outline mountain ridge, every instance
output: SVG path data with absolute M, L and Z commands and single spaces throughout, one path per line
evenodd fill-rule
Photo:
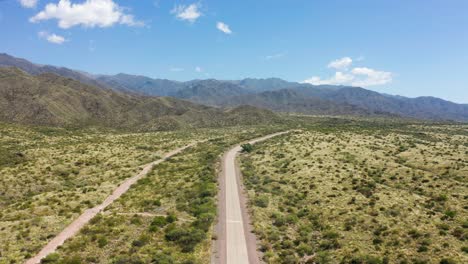
M 277 78 L 268 78 L 264 79 L 248 78 L 241 80 L 219 80 L 211 79 L 182 82 L 163 79 L 156 79 L 140 75 L 133 75 L 122 73 L 114 75 L 94 75 L 61 67 L 35 64 L 23 59 L 16 58 L 7 54 L 0 54 L 0 66 L 12 66 L 20 68 L 31 74 L 50 72 L 82 82 L 87 84 L 105 89 L 110 89 L 135 95 L 156 96 L 168 96 L 191 101 L 200 104 L 225 108 L 246 105 L 269 109 L 278 112 L 312 114 L 341 115 L 385 115 L 434 120 L 448 120 L 468 122 L 468 104 L 459 104 L 431 96 L 423 96 L 412 98 L 396 95 L 384 94 L 358 87 L 326 85 L 313 85 L 287 81 Z
M 37 75 L 31 75 L 17 68 L 8 67 L 0 69 L 0 121 L 24 124 L 56 126 L 101 126 L 135 130 L 168 130 L 187 127 L 216 127 L 249 124 L 262 124 L 277 123 L 283 120 L 271 111 L 255 108 L 249 108 L 249 114 L 239 116 L 242 112 L 228 111 L 170 97 L 157 97 L 128 94 L 109 89 L 101 88 L 82 83 L 73 79 L 60 76 L 53 73 L 45 73 Z M 244 108 L 238 107 L 238 111 Z

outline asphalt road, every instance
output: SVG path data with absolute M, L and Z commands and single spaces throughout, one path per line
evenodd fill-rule
M 241 151 L 240 144 L 231 149 L 224 155 L 223 160 L 222 177 L 221 181 L 220 220 L 218 231 L 220 244 L 218 249 L 219 261 L 222 264 L 254 264 L 261 263 L 257 251 L 257 245 L 255 236 L 252 233 L 248 214 L 246 206 L 246 199 L 241 182 L 241 176 L 236 161 L 237 154 Z M 254 144 L 288 132 L 280 132 L 249 141 L 250 144 Z

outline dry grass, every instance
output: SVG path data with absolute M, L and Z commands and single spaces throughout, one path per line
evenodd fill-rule
M 98 130 L 69 130 L 57 128 L 35 128 L 0 124 L 0 143 L 1 147 L 0 169 L 0 263 L 20 263 L 38 252 L 46 243 L 86 209 L 101 203 L 123 180 L 136 174 L 144 164 L 157 159 L 165 153 L 194 141 L 211 140 L 206 149 L 201 147 L 185 155 L 161 164 L 151 178 L 143 180 L 132 190 L 105 213 L 94 220 L 92 225 L 85 228 L 83 235 L 87 240 L 104 242 L 102 236 L 86 236 L 87 232 L 103 223 L 114 232 L 106 239 L 110 245 L 116 245 L 116 257 L 122 257 L 121 251 L 131 250 L 134 237 L 143 235 L 141 228 L 152 221 L 156 214 L 165 215 L 170 212 L 175 212 L 179 220 L 177 224 L 193 221 L 196 217 L 185 209 L 177 208 L 177 202 L 200 178 L 199 171 L 214 165 L 215 159 L 200 161 L 200 155 L 221 153 L 228 144 L 266 132 L 275 128 L 250 128 L 234 127 L 227 129 L 205 129 L 186 131 L 142 133 L 127 133 Z M 72 248 L 82 251 L 84 257 L 92 256 L 102 262 L 109 258 L 109 247 L 97 247 L 93 244 L 76 248 L 67 242 L 64 246 L 65 250 Z M 207 259 L 209 241 L 207 234 L 194 253 L 181 254 L 182 259 Z M 157 178 L 160 172 L 166 177 L 162 179 Z M 141 212 L 139 216 L 132 215 Z M 161 207 L 154 206 L 161 203 Z
M 2 147 L 9 156 L 5 155 L 0 170 L 0 263 L 19 262 L 37 252 L 46 242 L 86 209 L 100 203 L 123 180 L 137 173 L 140 166 L 158 158 L 161 154 L 199 138 L 200 134 L 188 134 L 179 132 L 127 134 L 97 131 L 67 131 L 60 129 L 32 129 L 13 126 L 1 126 L 0 139 Z
M 389 129 L 367 128 L 360 126 L 343 129 L 314 129 L 268 141 L 257 146 L 251 154 L 242 156 L 243 171 L 252 206 L 255 230 L 260 239 L 267 263 L 374 263 L 467 263 L 468 194 L 468 131 L 466 126 L 433 126 L 417 125 Z
M 217 174 L 216 170 L 220 156 L 228 146 L 249 138 L 269 133 L 270 127 L 266 132 L 255 128 L 237 131 L 227 130 L 216 139 L 211 140 L 188 150 L 155 167 L 149 175 L 140 181 L 74 238 L 66 243 L 53 257 L 53 263 L 67 263 L 74 261 L 87 263 L 209 263 L 211 250 L 212 227 L 216 214 Z

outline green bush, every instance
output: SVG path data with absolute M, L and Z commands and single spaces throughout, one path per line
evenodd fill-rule
M 108 244 L 107 238 L 104 236 L 100 236 L 102 237 L 99 237 L 97 241 L 99 248 L 102 248 Z
M 170 228 L 166 230 L 165 236 L 166 240 L 174 242 L 181 247 L 183 252 L 192 252 L 198 243 L 200 243 L 205 238 L 205 234 L 202 230 L 190 228 L 176 227 L 174 228 Z
M 161 253 L 156 253 L 153 258 L 151 263 L 156 264 L 171 264 L 175 263 L 173 258 L 171 255 L 164 253 L 159 252 Z
M 251 144 L 247 143 L 246 144 L 242 144 L 241 147 L 243 152 L 247 152 L 248 153 L 252 152 L 254 148 L 253 147 Z
M 57 253 L 51 253 L 41 260 L 41 263 L 54 263 L 58 261 L 60 257 L 61 256 Z
M 444 259 L 441 259 L 439 263 L 442 264 L 456 264 L 457 262 L 455 260 L 447 258 L 442 258 Z
M 156 216 L 151 223 L 150 226 L 162 227 L 166 225 L 168 222 L 166 217 L 162 216 Z
M 264 208 L 268 207 L 269 203 L 269 197 L 266 195 L 258 195 L 254 200 L 254 205 L 260 207 Z

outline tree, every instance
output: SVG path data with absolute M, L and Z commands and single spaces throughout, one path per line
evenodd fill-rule
M 245 143 L 247 144 L 242 144 L 241 147 L 243 152 L 245 152 L 249 153 L 253 150 L 253 146 L 249 143 Z

